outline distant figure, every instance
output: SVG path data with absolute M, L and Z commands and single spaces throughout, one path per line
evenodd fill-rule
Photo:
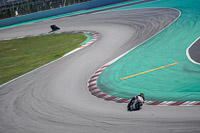
M 15 16 L 18 16 L 18 11 L 16 9 L 15 14 Z
M 144 93 L 140 93 L 140 95 L 134 96 L 129 103 L 128 102 L 127 109 L 128 111 L 139 110 L 144 103 L 145 99 L 144 97 Z
M 51 23 L 50 28 L 53 30 L 49 32 L 53 32 L 59 30 L 60 30 L 60 28 L 54 24 L 52 24 Z

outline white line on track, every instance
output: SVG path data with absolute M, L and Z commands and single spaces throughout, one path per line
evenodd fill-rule
M 191 62 L 195 64 L 200 65 L 200 63 L 199 63 L 192 59 L 189 53 L 189 49 L 200 39 L 200 37 L 198 37 L 186 50 L 186 54 L 188 58 Z
M 92 39 L 87 42 L 81 46 L 73 50 L 59 58 L 46 64 L 35 69 L 20 76 L 9 81 L 5 83 L 0 85 L 0 87 L 1 87 L 7 84 L 20 78 L 39 69 L 51 64 L 63 58 L 76 52 L 82 49 L 83 48 L 88 46 L 96 41 L 98 37 L 100 37 L 99 33 L 98 32 L 90 31 L 83 31 L 83 33 L 90 34 L 93 36 Z M 27 36 L 19 36 L 21 37 L 13 38 L 8 38 L 3 40 L 7 40 L 18 39 L 23 38 Z M 31 36 L 47 35 L 45 32 L 44 34 L 34 35 Z M 63 32 L 61 33 L 65 33 L 67 32 Z M 60 33 L 55 33 L 58 34 Z M 85 45 L 86 44 L 88 45 Z

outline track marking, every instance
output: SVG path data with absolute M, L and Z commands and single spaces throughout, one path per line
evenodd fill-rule
M 143 72 L 129 76 L 122 78 L 119 79 L 121 80 L 128 79 L 129 78 L 143 74 L 154 71 L 168 67 L 174 65 L 178 64 L 178 62 L 177 62 L 175 63 L 174 63 L 164 66 L 153 69 Z
M 5 85 L 14 81 L 20 78 L 24 77 L 24 76 L 36 71 L 37 70 L 46 66 L 59 60 L 62 58 L 63 58 L 81 49 L 83 49 L 79 47 L 75 49 L 70 52 L 69 52 L 61 57 L 46 64 L 44 64 L 44 65 L 37 68 L 18 77 L 7 82 L 2 84 L 0 84 L 0 88 Z M 95 42 L 100 36 L 101 35 L 97 32 L 95 31 L 84 30 L 80 31 L 72 31 L 68 32 L 70 31 L 66 32 L 65 31 L 60 33 L 80 33 L 87 34 L 91 34 L 93 39 L 92 38 L 89 42 L 85 43 L 88 44 L 84 46 L 86 47 L 91 44 Z M 36 36 L 45 35 L 50 34 L 48 33 L 44 33 L 42 34 L 30 35 L 24 37 Z M 5 40 L 18 39 L 16 38 L 9 38 L 5 39 L 2 40 Z M 61 34 L 59 33 L 54 33 L 57 34 Z
M 106 101 L 112 101 L 118 103 L 127 103 L 131 100 L 130 99 L 126 99 L 122 98 L 109 95 L 105 93 L 100 90 L 99 89 L 97 86 L 97 78 L 98 78 L 97 76 L 95 80 L 92 78 L 91 77 L 88 81 L 87 87 L 88 85 L 88 90 L 92 95 L 105 100 Z M 146 106 L 147 105 L 160 106 L 200 106 L 200 101 L 145 101 Z M 99 75 L 104 71 L 101 70 L 103 70 L 109 66 L 110 65 L 106 65 L 104 66 L 99 68 L 97 71 Z M 96 75 L 96 72 L 91 76 L 92 77 L 94 75 Z M 91 85 L 95 83 L 96 83 L 96 85 Z
M 187 56 L 190 61 L 195 64 L 200 65 L 200 63 L 195 61 L 195 60 L 192 59 L 189 53 L 189 50 L 200 38 L 199 36 L 191 45 L 187 48 L 186 53 Z

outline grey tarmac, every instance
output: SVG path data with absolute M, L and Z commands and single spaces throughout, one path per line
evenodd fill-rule
M 195 62 L 200 63 L 200 37 L 189 49 L 188 51 L 190 56 Z
M 200 106 L 187 107 L 157 106 L 144 106 L 141 111 L 127 112 L 126 108 L 126 104 L 121 104 L 112 102 L 108 102 L 90 95 L 87 89 L 87 82 L 89 78 L 97 69 L 111 60 L 131 49 L 160 31 L 167 26 L 177 18 L 179 14 L 177 10 L 165 8 L 149 8 L 147 9 L 139 9 L 100 13 L 82 15 L 53 20 L 49 20 L 41 22 L 0 30 L 0 39 L 12 38 L 22 36 L 46 33 L 50 31 L 49 24 L 55 24 L 61 28 L 60 32 L 64 31 L 85 30 L 91 30 L 99 32 L 101 36 L 95 43 L 59 60 L 32 72 L 1 87 L 0 88 L 0 133 L 103 133 L 128 133 L 132 132 L 137 133 L 167 133 L 171 132 L 178 133 L 200 133 Z

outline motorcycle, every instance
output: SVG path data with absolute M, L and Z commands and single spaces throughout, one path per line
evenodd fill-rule
M 144 101 L 142 97 L 138 96 L 134 96 L 136 97 L 133 97 L 129 103 L 128 102 L 127 109 L 129 111 L 140 110 L 142 105 L 143 105 Z
M 57 26 L 53 24 L 49 26 L 51 27 L 50 28 L 53 30 L 48 33 L 50 33 L 61 29 Z

